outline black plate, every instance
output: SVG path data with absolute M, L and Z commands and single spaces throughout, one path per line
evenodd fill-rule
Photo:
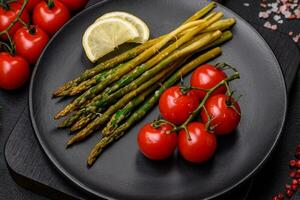
M 226 17 L 233 17 L 237 18 L 237 25 L 233 28 L 234 39 L 223 47 L 223 55 L 213 62 L 225 61 L 233 65 L 240 71 L 241 79 L 233 83 L 233 87 L 244 95 L 240 102 L 242 113 L 241 122 L 236 133 L 229 136 L 218 139 L 219 145 L 216 155 L 213 160 L 200 166 L 189 164 L 176 155 L 167 161 L 159 162 L 149 161 L 142 156 L 137 149 L 136 138 L 137 131 L 143 124 L 152 120 L 158 115 L 157 107 L 146 118 L 134 127 L 120 140 L 104 152 L 91 169 L 86 168 L 86 159 L 89 152 L 99 139 L 101 134 L 96 133 L 85 142 L 67 150 L 65 148 L 65 144 L 69 137 L 68 131 L 55 129 L 57 122 L 53 120 L 53 115 L 71 100 L 51 99 L 52 91 L 66 81 L 74 77 L 85 69 L 89 65 L 82 50 L 81 39 L 83 32 L 99 16 L 107 12 L 120 10 L 132 13 L 142 18 L 149 25 L 153 37 L 167 32 L 178 26 L 185 19 L 207 3 L 206 1 L 192 0 L 128 0 L 112 0 L 92 6 L 75 17 L 60 30 L 48 45 L 37 65 L 32 78 L 30 90 L 30 110 L 32 122 L 37 137 L 42 147 L 54 165 L 67 177 L 74 183 L 89 192 L 99 197 L 119 199 L 193 199 L 210 198 L 221 194 L 233 188 L 252 175 L 264 162 L 274 147 L 279 137 L 285 118 L 287 101 L 284 80 L 277 60 L 266 43 L 256 31 L 247 23 L 231 11 L 221 6 L 217 9 L 224 12 Z

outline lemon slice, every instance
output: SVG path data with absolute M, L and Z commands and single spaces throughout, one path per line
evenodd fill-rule
M 142 43 L 146 42 L 149 38 L 150 32 L 148 27 L 145 23 L 144 21 L 143 21 L 139 18 L 131 14 L 124 12 L 111 12 L 103 15 L 96 20 L 96 22 L 104 19 L 111 18 L 120 18 L 125 20 L 129 22 L 135 26 L 138 31 L 139 35 L 140 36 L 132 40 L 132 42 L 138 43 Z
M 136 28 L 132 24 L 125 20 L 120 18 L 107 18 L 109 19 L 104 19 L 97 22 L 88 27 L 84 34 L 82 39 L 83 47 L 87 56 L 90 61 L 94 62 L 103 56 L 112 51 L 117 47 L 122 44 L 133 39 L 138 38 L 139 34 Z

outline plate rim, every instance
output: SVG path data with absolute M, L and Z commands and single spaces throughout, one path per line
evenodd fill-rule
M 70 23 L 71 23 L 79 17 L 84 13 L 87 12 L 95 7 L 100 7 L 104 5 L 104 4 L 114 0 L 103 0 L 96 3 L 85 8 L 81 11 L 75 15 L 56 32 L 49 41 L 42 52 L 39 58 L 34 67 L 30 80 L 28 101 L 29 107 L 29 111 L 31 124 L 33 128 L 35 137 L 37 138 L 39 144 L 44 152 L 51 163 L 57 170 L 61 174 L 66 178 L 67 178 L 70 183 L 83 191 L 87 192 L 97 197 L 108 199 L 115 199 L 111 196 L 109 196 L 91 189 L 86 186 L 82 184 L 62 167 L 60 165 L 51 154 L 48 148 L 45 147 L 45 144 L 41 138 L 36 122 L 34 115 L 33 106 L 33 90 L 35 77 L 40 63 L 41 58 L 44 56 L 46 50 L 60 32 Z M 217 6 L 229 12 L 244 23 L 251 29 L 255 32 L 258 37 L 263 41 L 263 45 L 266 47 L 276 63 L 276 67 L 280 74 L 280 80 L 278 80 L 281 84 L 283 88 L 284 113 L 283 114 L 281 124 L 275 139 L 271 147 L 267 153 L 255 168 L 248 173 L 241 179 L 235 183 L 214 194 L 207 197 L 205 199 L 209 200 L 220 196 L 232 190 L 243 183 L 258 172 L 263 166 L 270 157 L 276 146 L 277 145 L 282 133 L 286 119 L 287 111 L 287 95 L 286 84 L 284 79 L 282 70 L 280 66 L 281 66 L 269 45 L 259 32 L 247 21 L 242 17 L 235 12 L 221 4 L 216 1 Z M 211 1 L 206 0 L 207 3 Z

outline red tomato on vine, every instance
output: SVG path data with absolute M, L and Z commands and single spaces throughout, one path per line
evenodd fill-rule
M 181 90 L 180 86 L 174 86 L 169 88 L 161 95 L 161 96 L 159 100 L 159 109 L 161 114 L 163 118 L 177 125 L 179 125 L 183 123 L 188 118 L 190 113 L 194 111 L 198 106 L 199 104 L 199 100 L 194 94 L 189 91 L 185 94 Z
M 40 28 L 36 26 L 32 26 L 29 28 L 23 27 L 18 30 L 15 34 L 13 38 L 15 44 L 16 50 L 16 54 L 24 57 L 30 64 L 34 64 L 36 62 L 44 48 L 47 43 L 49 39 L 49 38 L 45 31 L 44 31 Z
M 178 140 L 178 148 L 180 153 L 185 160 L 196 163 L 201 163 L 208 160 L 213 156 L 215 152 L 217 147 L 217 143 L 216 136 L 213 134 L 208 132 L 206 129 L 204 124 L 197 122 L 193 122 L 187 125 L 188 134 L 183 128 L 179 133 Z
M 21 9 L 22 5 L 18 3 L 14 2 L 14 3 L 0 5 L 0 32 L 4 31 L 16 18 Z M 19 22 L 16 22 L 10 29 L 8 32 L 11 37 L 13 36 L 13 34 L 23 25 Z M 30 19 L 28 12 L 25 8 L 20 16 L 20 19 L 24 21 L 26 23 L 28 23 Z M 5 34 L 0 37 L 5 40 L 7 39 L 7 36 Z
M 138 143 L 140 151 L 148 158 L 154 160 L 160 160 L 165 159 L 171 155 L 174 151 L 176 149 L 177 141 L 177 134 L 175 133 L 168 133 L 166 132 L 172 130 L 172 126 L 171 126 L 167 124 L 163 124 L 158 128 L 154 128 L 151 124 L 147 124 L 142 128 L 140 130 L 138 136 Z
M 47 2 L 43 1 L 36 5 L 33 12 L 33 23 L 38 26 L 44 30 L 50 35 L 52 35 L 70 19 L 70 13 L 67 7 L 60 2 L 56 0 L 55 0 Z
M 4 52 L 3 52 L 1 53 L 0 54 L 0 88 L 9 90 L 16 89 L 24 85 L 28 79 L 30 74 L 30 70 L 29 65 L 25 59 L 19 56 L 13 56 L 8 53 Z
M 203 89 L 210 89 L 216 85 L 227 77 L 225 73 L 221 70 L 217 69 L 215 66 L 208 64 L 204 64 L 196 69 L 192 74 L 190 81 L 191 86 Z M 216 90 L 213 94 L 221 94 L 226 92 L 226 86 L 222 86 Z M 203 99 L 207 92 L 199 90 L 195 90 L 197 91 L 194 91 L 198 96 L 201 99 Z
M 202 108 L 201 113 L 201 117 L 203 122 L 206 123 L 209 121 L 208 116 L 211 118 L 210 125 L 215 134 L 219 135 L 223 135 L 228 134 L 234 131 L 237 127 L 239 123 L 241 116 L 241 112 L 239 104 L 231 97 L 228 96 L 224 94 L 221 94 L 210 97 L 205 104 L 205 106 L 207 113 Z

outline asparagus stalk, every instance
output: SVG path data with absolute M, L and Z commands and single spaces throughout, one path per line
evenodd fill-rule
M 56 97 L 60 96 L 64 96 L 64 94 L 68 94 L 68 91 L 72 88 L 76 86 L 83 81 L 87 80 L 102 71 L 113 68 L 114 67 L 123 62 L 135 57 L 159 41 L 159 39 L 148 40 L 147 42 L 127 51 L 115 57 L 97 65 L 93 68 L 85 71 L 78 77 L 72 80 L 67 82 L 58 88 L 54 91 L 53 96 Z
M 135 123 L 146 115 L 157 102 L 160 96 L 166 88 L 170 87 L 178 81 L 179 81 L 182 76 L 184 76 L 191 71 L 201 64 L 206 62 L 211 59 L 221 54 L 221 50 L 219 47 L 211 50 L 204 54 L 203 54 L 181 68 L 166 81 L 164 83 L 160 89 L 155 92 L 155 95 L 148 100 L 134 113 L 129 117 L 126 122 L 119 127 L 112 133 L 107 136 L 104 136 L 93 148 L 88 157 L 87 162 L 88 166 L 92 165 L 103 150 L 106 147 L 111 143 L 119 138 L 124 135 L 126 130 L 127 130 Z
M 94 120 L 96 116 L 96 114 L 92 113 L 91 112 L 88 116 L 84 116 L 79 119 L 71 128 L 71 131 L 76 131 L 83 128 L 85 126 L 92 120 Z M 144 92 L 145 94 L 139 95 L 141 96 L 136 97 L 136 100 L 131 101 L 126 105 L 131 105 L 129 104 L 135 105 L 139 103 L 139 101 L 141 101 L 145 98 L 142 96 L 146 96 L 147 95 L 149 91 L 153 91 L 151 90 L 156 88 L 154 87 L 152 87 L 152 88 Z M 169 68 L 173 69 L 171 70 L 177 69 L 177 67 L 178 67 L 185 62 L 187 58 L 180 60 L 172 64 Z M 101 107 L 99 108 L 97 108 L 97 113 L 101 112 L 104 109 Z
M 146 71 L 156 64 L 165 57 L 167 56 L 182 45 L 183 44 L 190 40 L 197 34 L 205 30 L 206 29 L 202 30 L 202 28 L 194 27 L 193 30 L 186 32 L 185 30 L 185 33 L 180 39 L 176 41 L 161 52 L 159 54 L 155 56 L 145 63 L 139 66 L 134 70 L 130 73 L 129 73 L 124 76 L 114 84 L 110 93 L 115 91 L 127 84 Z M 70 95 L 75 95 L 84 91 L 88 89 L 94 85 L 100 82 L 97 77 L 99 75 L 96 75 L 96 76 L 88 80 L 83 82 L 72 90 Z M 210 19 L 215 21 L 218 18 L 213 18 L 215 19 Z M 220 16 L 221 15 L 217 16 L 219 18 Z M 217 30 L 219 29 L 214 29 Z
M 87 119 L 85 118 L 93 119 L 93 117 L 90 112 L 88 112 L 84 109 L 82 109 L 78 111 L 77 112 L 66 119 L 56 127 L 59 128 L 64 128 L 74 125 L 72 124 L 80 123 L 84 123 L 81 121 L 86 121 Z M 96 114 L 99 113 L 100 113 L 106 109 L 102 107 L 103 108 L 98 108 Z M 93 112 L 92 114 L 94 114 Z
M 236 21 L 234 18 L 230 18 L 226 19 L 220 20 L 212 24 L 204 30 L 202 31 L 205 32 L 209 32 L 213 31 L 218 30 L 222 31 L 227 29 L 234 25 Z
M 102 94 L 97 96 L 88 104 L 83 108 L 80 110 L 75 114 L 71 116 L 61 123 L 58 127 L 61 128 L 67 127 L 72 125 L 77 122 L 72 128 L 73 130 L 77 130 L 75 127 L 81 128 L 90 121 L 94 119 L 96 117 L 91 115 L 90 115 L 88 111 L 84 108 L 91 106 L 94 102 L 101 100 L 106 93 L 106 97 L 109 93 L 109 91 L 112 91 L 111 87 L 109 87 L 105 89 L 105 90 Z M 232 34 L 230 31 L 226 31 L 222 33 L 221 37 L 212 43 L 204 47 L 199 49 L 198 51 L 202 51 L 218 46 L 232 38 Z M 198 40 L 202 38 L 203 36 L 208 34 L 209 33 L 205 33 L 197 36 L 193 39 L 187 43 L 180 48 L 184 48 Z M 93 111 L 94 112 L 101 113 L 104 109 L 100 107 Z
M 187 19 L 184 23 L 188 23 L 192 21 L 194 21 L 203 17 L 204 16 L 216 7 L 216 3 L 214 2 L 213 2 L 209 3 L 209 4 L 198 11 L 193 15 Z
M 208 44 L 214 41 L 220 37 L 222 33 L 220 31 L 216 31 L 216 32 L 203 36 L 200 40 L 196 41 L 190 45 L 178 51 L 171 55 L 151 69 L 142 74 L 140 77 L 133 81 L 132 82 L 121 89 L 110 95 L 105 97 L 105 96 L 101 99 L 92 104 L 92 106 L 88 107 L 87 110 L 95 110 L 99 107 L 103 107 L 116 102 L 119 98 L 123 96 L 127 93 L 137 88 L 144 82 L 150 79 L 166 67 L 171 63 L 194 52 Z
M 181 26 L 170 33 L 157 43 L 153 45 L 153 46 L 137 56 L 127 63 L 120 69 L 115 72 L 108 75 L 105 80 L 104 80 L 88 90 L 68 105 L 61 111 L 55 116 L 55 119 L 58 119 L 68 114 L 83 104 L 88 100 L 94 97 L 106 87 L 110 84 L 115 81 L 120 77 L 124 75 L 135 68 L 138 65 L 142 63 L 147 60 L 163 47 L 174 37 L 179 33 L 189 28 L 196 26 L 202 27 L 202 29 L 203 29 L 210 25 L 206 21 L 200 20 L 196 21 L 190 22 Z
M 114 113 L 121 108 L 131 100 L 138 95 L 144 91 L 148 88 L 155 84 L 157 84 L 157 82 L 165 77 L 169 74 L 172 69 L 171 68 L 167 68 L 159 74 L 152 79 L 148 81 L 143 84 L 137 89 L 129 93 L 122 98 L 122 99 L 112 106 L 110 106 L 108 110 L 104 113 L 101 115 L 96 117 L 90 124 L 75 135 L 68 141 L 67 146 L 68 147 L 73 144 L 77 142 L 81 141 L 88 137 L 93 131 L 97 129 L 102 125 L 107 122 Z
M 128 103 L 125 107 L 119 110 L 115 113 L 102 131 L 102 133 L 107 135 L 113 131 L 114 131 L 115 128 L 132 113 L 137 106 L 143 102 L 149 94 L 153 93 L 156 89 L 157 88 L 153 87 L 148 90 L 147 90 L 142 94 L 137 97 L 133 100 Z M 173 65 L 169 68 L 176 69 L 184 63 L 186 62 L 186 61 L 190 56 L 185 57 L 187 58 L 178 61 L 172 64 Z
M 236 23 L 234 22 L 236 22 L 234 18 L 227 18 L 229 19 L 225 19 L 217 21 L 206 28 L 202 31 L 200 32 L 203 33 L 219 30 L 222 31 L 228 29 Z M 179 37 L 187 33 L 187 32 L 192 31 L 196 28 L 194 26 L 193 28 L 186 30 L 179 34 Z

